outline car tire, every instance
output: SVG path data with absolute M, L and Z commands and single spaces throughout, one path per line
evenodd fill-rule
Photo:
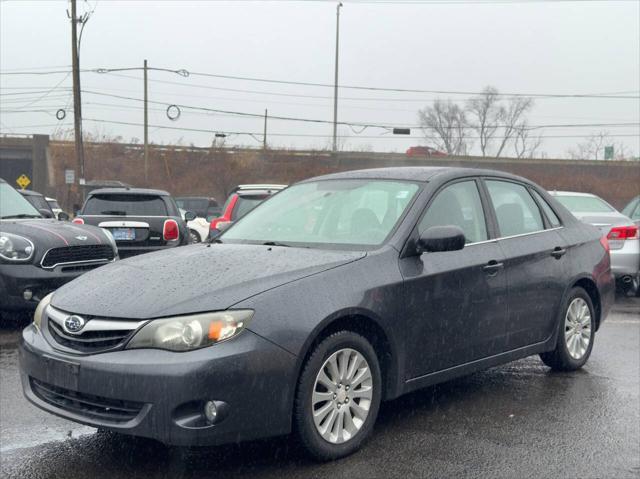
M 197 231 L 190 229 L 189 231 L 190 239 L 189 237 L 189 242 L 192 244 L 200 243 L 201 241 L 201 239 Z
M 554 370 L 561 371 L 572 371 L 581 368 L 588 360 L 592 350 L 595 338 L 595 311 L 590 297 L 586 291 L 579 287 L 575 287 L 570 292 L 564 304 L 559 322 L 556 345 L 554 350 L 540 354 L 543 363 Z
M 381 402 L 382 384 L 381 373 L 378 359 L 373 346 L 362 336 L 350 331 L 342 331 L 331 334 L 314 349 L 303 367 L 298 383 L 293 416 L 295 429 L 306 451 L 316 459 L 324 461 L 337 459 L 348 455 L 358 450 L 367 438 L 371 435 Z M 330 387 L 325 386 L 330 381 Z

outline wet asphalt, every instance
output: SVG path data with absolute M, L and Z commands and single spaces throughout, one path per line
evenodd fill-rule
M 30 405 L 22 396 L 17 367 L 17 345 L 21 324 L 6 318 L 0 324 L 0 477 L 13 478 L 236 478 L 332 478 L 452 477 L 541 478 L 545 477 L 584 478 L 640 478 L 640 299 L 625 298 L 620 301 L 598 334 L 592 356 L 584 369 L 571 373 L 553 373 L 535 356 L 422 390 L 384 404 L 381 410 L 373 436 L 359 453 L 335 462 L 322 464 L 308 459 L 300 449 L 294 437 L 282 437 L 269 440 L 221 447 L 196 449 L 172 448 L 152 441 L 118 436 L 75 424 L 43 412 Z

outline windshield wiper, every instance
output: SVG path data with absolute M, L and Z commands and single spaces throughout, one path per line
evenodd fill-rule
M 291 247 L 291 245 L 274 241 L 265 241 L 267 242 L 263 242 L 262 245 L 271 246 L 287 247 Z
M 106 211 L 102 211 L 101 214 L 106 215 L 122 216 L 126 216 L 128 214 L 124 211 L 116 210 L 108 210 Z
M 19 214 L 15 215 L 11 215 L 3 216 L 0 219 L 12 219 L 31 218 L 42 218 L 42 216 L 41 215 L 27 214 Z

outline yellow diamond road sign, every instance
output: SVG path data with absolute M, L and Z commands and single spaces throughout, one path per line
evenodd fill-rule
M 16 182 L 20 188 L 24 190 L 30 183 L 31 185 L 31 181 L 27 175 L 23 174 L 16 179 Z

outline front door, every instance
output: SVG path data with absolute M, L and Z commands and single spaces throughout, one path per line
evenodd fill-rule
M 429 205 L 417 228 L 420 233 L 433 226 L 454 225 L 459 227 L 465 232 L 466 244 L 462 250 L 447 252 L 430 252 L 400 260 L 400 266 L 405 282 L 405 298 L 404 311 L 406 316 L 408 353 L 407 362 L 407 380 L 499 353 L 504 350 L 504 333 L 507 316 L 506 305 L 506 279 L 502 269 L 503 255 L 496 241 L 489 240 L 488 229 L 477 181 L 471 179 L 448 184 L 439 191 Z

